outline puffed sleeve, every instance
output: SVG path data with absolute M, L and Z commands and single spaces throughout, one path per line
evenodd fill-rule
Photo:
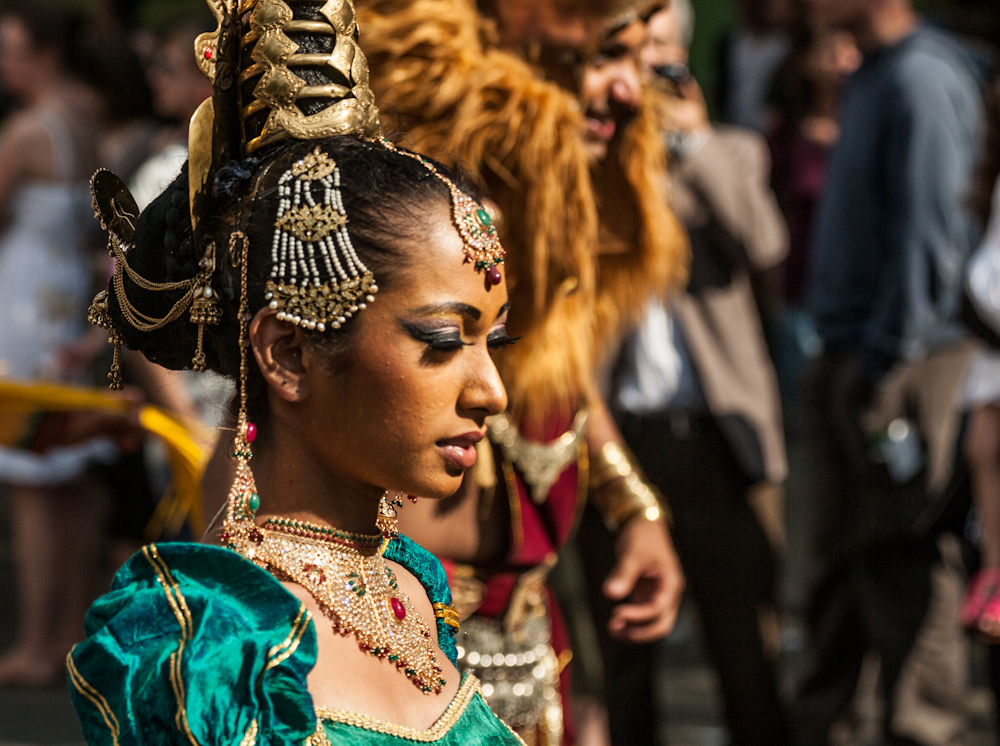
M 92 746 L 136 746 L 143 744 L 182 746 L 239 746 L 302 745 L 315 730 L 316 718 L 305 680 L 316 661 L 316 638 L 309 612 L 269 574 L 228 549 L 185 543 L 147 545 L 118 572 L 110 592 L 94 603 L 86 619 L 86 639 L 75 647 L 67 659 L 70 692 L 87 741 Z

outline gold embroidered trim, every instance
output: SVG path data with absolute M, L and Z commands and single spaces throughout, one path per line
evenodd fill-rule
M 268 653 L 268 659 L 264 669 L 266 671 L 280 664 L 295 652 L 308 625 L 311 620 L 311 616 L 304 604 L 300 604 L 299 613 L 293 622 L 291 631 L 283 642 L 271 648 Z
M 508 415 L 502 414 L 488 418 L 487 423 L 490 440 L 499 446 L 506 461 L 513 463 L 519 471 L 533 501 L 538 505 L 544 504 L 552 488 L 566 469 L 578 458 L 579 443 L 586 441 L 586 429 L 590 412 L 582 407 L 577 413 L 569 430 L 551 442 L 539 443 L 526 439 Z
M 316 729 L 305 741 L 305 746 L 332 746 L 326 734 L 321 720 L 317 720 Z
M 468 672 L 459 690 L 443 714 L 430 729 L 424 730 L 409 728 L 386 722 L 369 716 L 318 707 L 316 712 L 319 719 L 352 726 L 416 742 L 432 742 L 442 739 L 459 720 L 474 696 L 480 692 L 480 685 L 478 679 Z
M 187 641 L 191 639 L 193 632 L 193 624 L 190 611 L 177 583 L 166 564 L 158 554 L 154 543 L 142 548 L 142 553 L 154 570 L 170 606 L 181 629 L 181 637 L 176 651 L 170 655 L 170 679 L 177 703 L 177 711 L 175 715 L 175 726 L 186 735 L 192 746 L 200 746 L 192 733 L 188 722 L 186 710 L 186 695 L 182 671 L 182 661 L 183 651 Z
M 258 731 L 258 724 L 256 720 L 254 720 L 246 732 L 239 746 L 252 746 L 255 744 Z
M 497 718 L 501 723 L 514 737 L 521 746 L 527 746 L 527 744 L 513 728 L 504 721 L 498 717 Z
M 448 625 L 458 630 L 460 625 L 459 616 L 454 607 L 450 605 L 438 602 L 433 604 L 433 608 L 435 616 L 443 621 Z
M 84 679 L 75 666 L 72 656 L 75 645 L 67 657 L 66 664 L 70 679 L 77 691 L 91 702 L 97 708 L 110 732 L 114 746 L 118 746 L 118 737 L 120 733 L 120 725 L 110 706 L 105 698 Z

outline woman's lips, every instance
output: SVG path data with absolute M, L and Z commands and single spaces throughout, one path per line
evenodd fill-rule
M 437 441 L 436 446 L 444 457 L 462 469 L 468 469 L 473 467 L 477 460 L 476 443 L 483 439 L 484 434 L 477 432 L 473 432 L 453 438 Z

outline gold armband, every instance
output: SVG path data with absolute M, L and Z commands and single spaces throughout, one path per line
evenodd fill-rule
M 455 609 L 451 606 L 443 603 L 434 603 L 433 606 L 435 617 L 440 619 L 446 624 L 456 629 L 459 629 L 459 616 Z
M 633 518 L 641 516 L 650 521 L 670 520 L 670 512 L 665 500 L 656 488 L 646 478 L 627 449 L 610 440 L 603 447 L 600 453 L 591 457 L 590 490 L 609 530 L 614 532 Z

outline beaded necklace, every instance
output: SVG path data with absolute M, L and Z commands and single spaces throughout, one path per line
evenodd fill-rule
M 441 675 L 428 627 L 399 587 L 397 579 L 382 555 L 385 541 L 382 535 L 360 535 L 316 524 L 285 518 L 269 518 L 259 528 L 259 541 L 252 540 L 243 552 L 248 558 L 280 579 L 297 583 L 313 596 L 338 635 L 355 637 L 361 650 L 395 665 L 424 693 L 439 693 L 446 682 Z

